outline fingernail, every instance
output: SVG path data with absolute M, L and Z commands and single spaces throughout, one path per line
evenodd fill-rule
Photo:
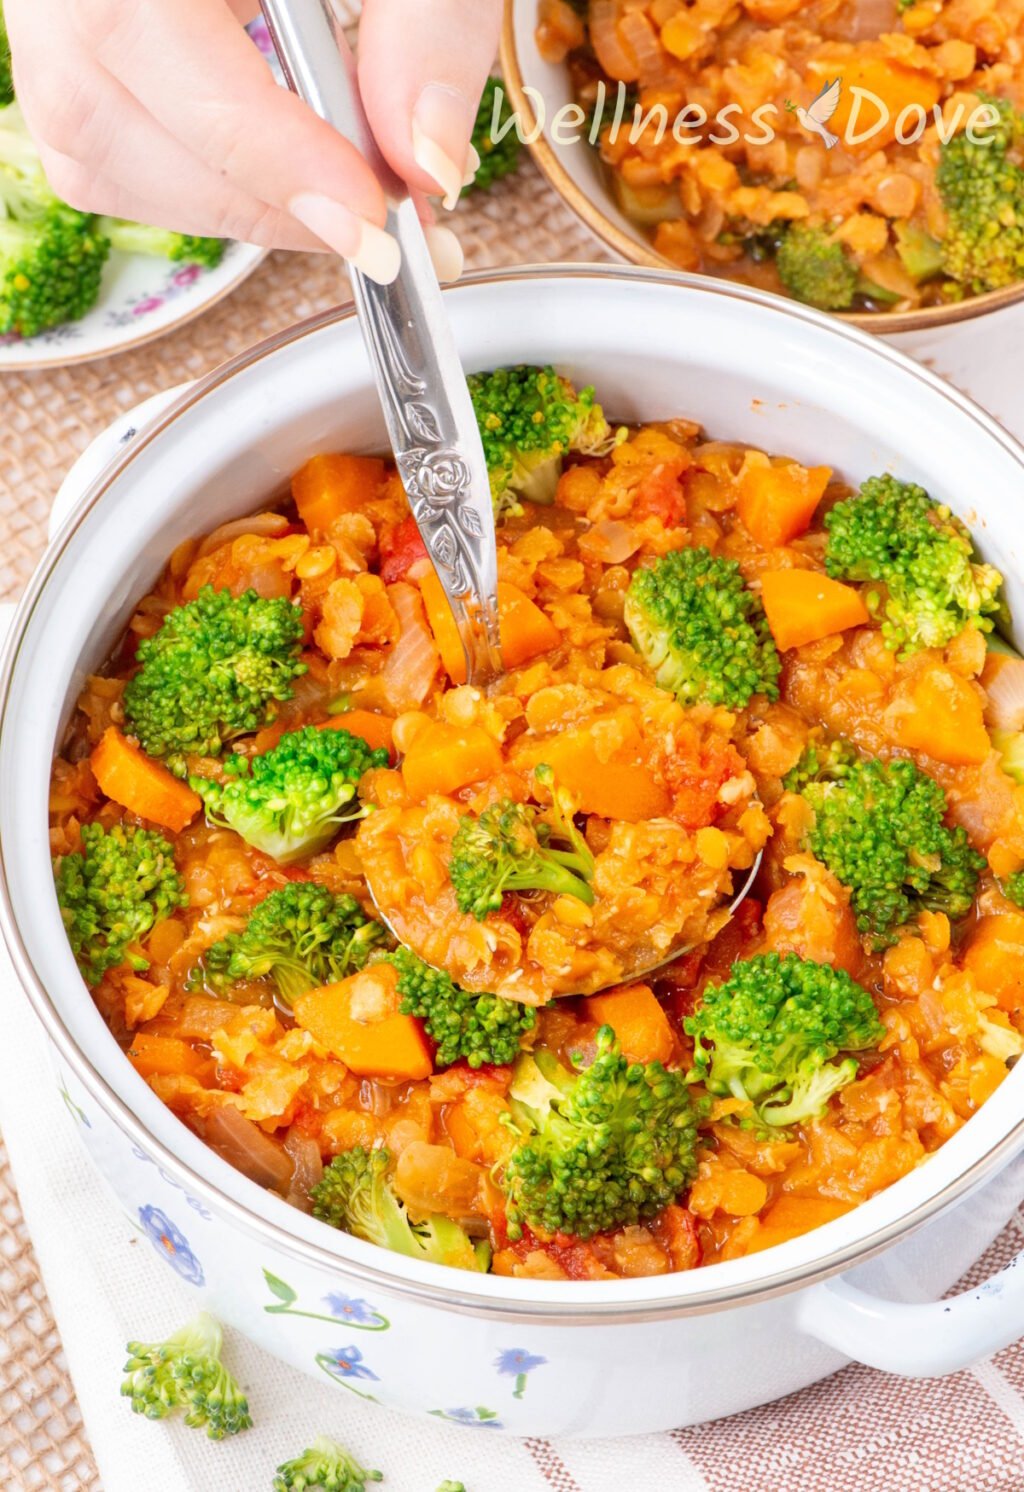
M 472 142 L 469 147 L 466 171 L 463 180 L 463 188 L 467 187 L 472 184 L 480 167 L 481 159 L 479 154 Z
M 460 241 L 454 232 L 445 226 L 434 224 L 426 227 L 424 231 L 428 247 L 437 277 L 441 283 L 450 283 L 459 279 L 464 266 L 464 255 Z
M 430 84 L 421 93 L 414 109 L 412 130 L 413 152 L 416 163 L 438 186 L 446 209 L 452 209 L 456 204 L 461 192 L 468 163 L 468 145 L 476 115 L 468 100 L 458 90 L 444 85 Z
M 391 284 L 397 276 L 401 262 L 401 252 L 397 240 L 390 234 L 333 199 L 315 194 L 300 194 L 288 203 L 288 212 L 353 266 L 381 285 Z

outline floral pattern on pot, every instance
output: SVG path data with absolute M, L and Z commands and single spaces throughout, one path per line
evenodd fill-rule
M 211 1213 L 200 1199 L 187 1191 L 179 1180 L 158 1163 L 146 1151 L 136 1144 L 132 1144 L 131 1152 L 136 1160 L 155 1166 L 157 1173 L 164 1184 L 181 1192 L 187 1205 L 206 1221 L 211 1221 Z
M 162 1210 L 151 1205 L 144 1205 L 137 1210 L 142 1229 L 157 1251 L 185 1281 L 198 1287 L 206 1283 L 203 1269 L 184 1235 Z
M 265 1305 L 264 1311 L 271 1314 L 290 1315 L 318 1321 L 331 1322 L 341 1321 L 357 1329 L 372 1331 L 382 1331 L 390 1329 L 390 1321 L 367 1301 L 338 1292 L 331 1292 L 322 1298 L 330 1314 L 307 1311 L 297 1307 L 298 1295 L 292 1287 L 264 1267 L 263 1274 L 267 1286 L 276 1299 L 276 1303 Z
M 430 1411 L 431 1415 L 438 1417 L 450 1422 L 476 1427 L 500 1429 L 504 1428 L 498 1417 L 497 1412 L 481 1406 L 474 1408 L 463 1407 Z
M 61 1098 L 68 1112 L 77 1124 L 88 1128 L 92 1127 L 91 1122 L 85 1112 L 73 1098 L 68 1090 L 67 1081 L 62 1074 L 58 1090 Z
M 508 1348 L 500 1351 L 494 1365 L 500 1375 L 513 1377 L 516 1381 L 512 1396 L 517 1399 L 523 1398 L 529 1374 L 537 1368 L 546 1365 L 548 1361 L 545 1357 L 532 1354 L 521 1348 Z
M 337 1382 L 362 1398 L 377 1402 L 375 1395 L 356 1388 L 353 1380 L 365 1380 L 380 1381 L 378 1376 L 363 1360 L 362 1352 L 355 1345 L 317 1354 L 315 1359 L 319 1367 Z

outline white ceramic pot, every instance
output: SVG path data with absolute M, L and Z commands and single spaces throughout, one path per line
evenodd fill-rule
M 85 674 L 100 664 L 176 543 L 272 499 L 305 457 L 320 449 L 380 450 L 384 433 L 356 323 L 334 312 L 275 337 L 185 391 L 92 479 L 44 558 L 16 617 L 0 687 L 0 820 L 3 826 L 2 918 L 25 989 L 53 1044 L 57 1077 L 85 1145 L 126 1210 L 166 1260 L 214 1312 L 288 1362 L 390 1406 L 522 1434 L 599 1436 L 656 1430 L 728 1414 L 800 1388 L 855 1358 L 901 1374 L 944 1374 L 1016 1339 L 1024 1329 L 1024 1270 L 1004 1272 L 985 1289 L 932 1305 L 997 1233 L 1024 1188 L 1024 1063 L 972 1120 L 920 1169 L 840 1220 L 773 1250 L 686 1274 L 602 1283 L 539 1282 L 470 1275 L 399 1258 L 337 1233 L 265 1192 L 216 1157 L 161 1104 L 123 1057 L 85 990 L 59 925 L 45 828 L 49 763 Z M 476 277 L 445 296 L 466 368 L 549 359 L 582 382 L 594 381 L 612 415 L 625 420 L 687 414 L 716 434 L 832 465 L 853 480 L 889 467 L 924 484 L 971 521 L 987 556 L 1008 573 L 1010 605 L 1022 607 L 1019 505 L 1024 497 L 1024 453 L 981 410 L 882 343 L 806 310 L 719 282 L 637 271 L 566 268 Z

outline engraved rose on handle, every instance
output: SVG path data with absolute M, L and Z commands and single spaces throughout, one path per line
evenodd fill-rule
M 406 453 L 401 463 L 404 486 L 411 501 L 422 501 L 431 504 L 448 502 L 462 495 L 470 485 L 471 475 L 467 462 L 459 455 L 449 450 L 428 451 L 423 449 L 414 449 Z

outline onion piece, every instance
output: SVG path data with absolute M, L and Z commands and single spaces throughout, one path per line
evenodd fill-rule
M 204 1138 L 215 1152 L 257 1184 L 282 1193 L 287 1192 L 293 1176 L 294 1162 L 283 1145 L 266 1134 L 232 1104 L 224 1104 L 212 1110 L 205 1121 Z
M 988 695 L 985 711 L 985 723 L 991 728 L 1014 731 L 1024 730 L 1024 659 L 1013 655 L 989 651 L 981 677 L 981 682 Z
M 664 80 L 669 70 L 665 53 L 657 33 L 646 15 L 637 10 L 626 12 L 619 23 L 618 34 L 625 51 L 634 53 L 636 61 L 636 78 L 642 86 L 655 86 Z
M 309 1135 L 292 1124 L 288 1131 L 283 1145 L 284 1151 L 292 1158 L 293 1166 L 290 1188 L 286 1199 L 293 1205 L 305 1211 L 311 1210 L 309 1195 L 312 1188 L 319 1183 L 323 1175 L 323 1165 L 318 1143 Z
M 417 588 L 405 582 L 397 582 L 387 588 L 388 597 L 399 621 L 400 635 L 381 672 L 380 677 L 389 705 L 397 713 L 419 707 L 431 691 L 440 666 L 439 654 L 426 622 L 423 604 Z
M 640 544 L 635 526 L 631 523 L 616 519 L 603 519 L 581 534 L 578 542 L 579 548 L 589 556 L 611 565 L 621 564 L 636 552 Z
M 290 526 L 289 521 L 284 515 L 274 512 L 263 512 L 227 522 L 214 529 L 201 543 L 196 555 L 197 560 L 224 544 L 244 535 L 253 535 L 263 537 L 281 537 Z
M 619 81 L 630 82 L 637 81 L 639 74 L 636 60 L 626 48 L 621 40 L 618 28 L 620 16 L 620 0 L 592 0 L 589 13 L 589 26 L 591 43 L 602 70 L 611 78 Z

